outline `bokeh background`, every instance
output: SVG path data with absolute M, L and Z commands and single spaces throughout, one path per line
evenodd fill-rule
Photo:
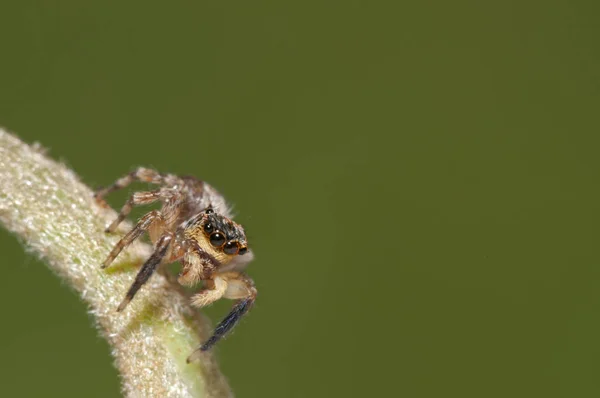
M 249 317 L 217 349 L 220 362 L 238 397 L 600 397 L 600 161 L 598 156 L 600 140 L 600 4 L 596 1 L 301 1 L 38 1 L 3 0 L 0 4 L 0 124 L 30 142 L 40 141 L 92 186 L 105 185 L 138 165 L 200 177 L 214 184 L 230 199 L 250 236 L 257 258 L 249 270 L 259 287 L 259 301 Z M 98 337 L 79 298 L 35 258 L 25 253 L 16 238 L 1 230 L 2 280 L 0 292 L 0 396 L 119 397 L 119 381 L 106 343 Z M 207 310 L 215 322 L 228 310 L 229 303 L 220 303 Z M 114 207 L 122 205 L 126 192 L 109 198 Z

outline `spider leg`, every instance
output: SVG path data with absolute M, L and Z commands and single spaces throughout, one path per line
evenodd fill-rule
M 142 285 L 146 283 L 168 253 L 170 244 L 173 238 L 173 234 L 167 232 L 158 240 L 155 251 L 144 264 L 136 276 L 134 281 L 127 292 L 125 297 L 120 304 L 117 309 L 118 312 L 122 311 L 134 297 L 135 295 Z
M 153 210 L 142 217 L 135 227 L 130 231 L 116 244 L 103 263 L 101 267 L 105 268 L 110 265 L 121 252 L 125 248 L 142 235 L 142 233 L 157 224 L 159 226 L 164 224 L 163 216 L 159 211 Z
M 216 327 L 212 336 L 190 355 L 187 361 L 189 362 L 195 359 L 203 352 L 207 351 L 233 328 L 252 306 L 256 298 L 257 292 L 253 282 L 247 275 L 237 272 L 229 272 L 218 274 L 213 278 L 213 282 L 208 283 L 208 289 L 204 290 L 192 297 L 192 304 L 198 307 L 203 307 L 223 297 L 236 300 L 235 304 L 230 312 Z
M 126 187 L 134 181 L 140 181 L 155 184 L 164 184 L 167 177 L 164 175 L 154 170 L 142 167 L 140 167 L 135 170 L 120 178 L 111 185 L 105 188 L 98 190 L 94 196 L 98 201 L 108 194 Z
M 114 232 L 117 228 L 120 223 L 124 220 L 131 211 L 134 206 L 154 203 L 160 199 L 161 199 L 161 190 L 154 190 L 156 191 L 142 192 L 135 192 L 127 201 L 123 206 L 116 219 L 106 228 L 105 232 L 110 233 Z
M 228 288 L 228 281 L 218 274 L 214 279 L 210 279 L 205 281 L 204 285 L 205 289 L 191 297 L 191 304 L 197 307 L 200 308 L 210 305 L 224 296 Z

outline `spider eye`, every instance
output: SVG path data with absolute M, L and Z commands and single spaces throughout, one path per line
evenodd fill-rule
M 210 234 L 213 230 L 214 228 L 212 224 L 210 223 L 206 223 L 204 226 L 204 230 L 205 232 Z
M 241 247 L 238 252 L 239 255 L 242 255 L 246 253 L 247 251 L 247 247 Z
M 212 207 L 209 207 L 205 209 L 205 214 L 210 214 L 214 213 L 214 211 Z
M 226 254 L 234 255 L 234 254 L 238 253 L 239 248 L 238 247 L 238 243 L 234 241 L 228 241 L 224 246 L 224 248 L 223 249 Z
M 226 241 L 225 237 L 222 233 L 218 232 L 213 232 L 210 236 L 210 242 L 213 246 L 217 247 L 221 247 L 225 242 Z

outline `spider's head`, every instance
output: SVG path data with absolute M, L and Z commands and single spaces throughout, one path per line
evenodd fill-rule
M 215 212 L 210 206 L 201 214 L 194 226 L 193 234 L 201 249 L 210 254 L 223 264 L 233 261 L 236 257 L 241 256 L 249 252 L 246 236 L 243 227 L 225 216 Z

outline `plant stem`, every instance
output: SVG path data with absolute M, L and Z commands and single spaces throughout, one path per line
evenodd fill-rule
M 122 380 L 122 393 L 129 397 L 231 397 L 232 393 L 212 354 L 208 353 L 192 364 L 186 364 L 186 358 L 210 332 L 209 323 L 189 306 L 187 298 L 164 275 L 154 275 L 122 313 L 117 313 L 116 308 L 133 279 L 138 265 L 148 257 L 152 247 L 143 243 L 136 243 L 120 256 L 108 270 L 101 270 L 99 265 L 117 241 L 119 236 L 104 234 L 104 228 L 117 214 L 111 209 L 103 208 L 93 200 L 92 191 L 66 166 L 48 158 L 39 147 L 28 145 L 0 128 L 0 221 L 9 230 L 18 235 L 30 249 L 44 259 L 50 268 L 79 293 L 88 306 L 100 333 L 109 343 Z M 120 232 L 132 226 L 125 224 Z

